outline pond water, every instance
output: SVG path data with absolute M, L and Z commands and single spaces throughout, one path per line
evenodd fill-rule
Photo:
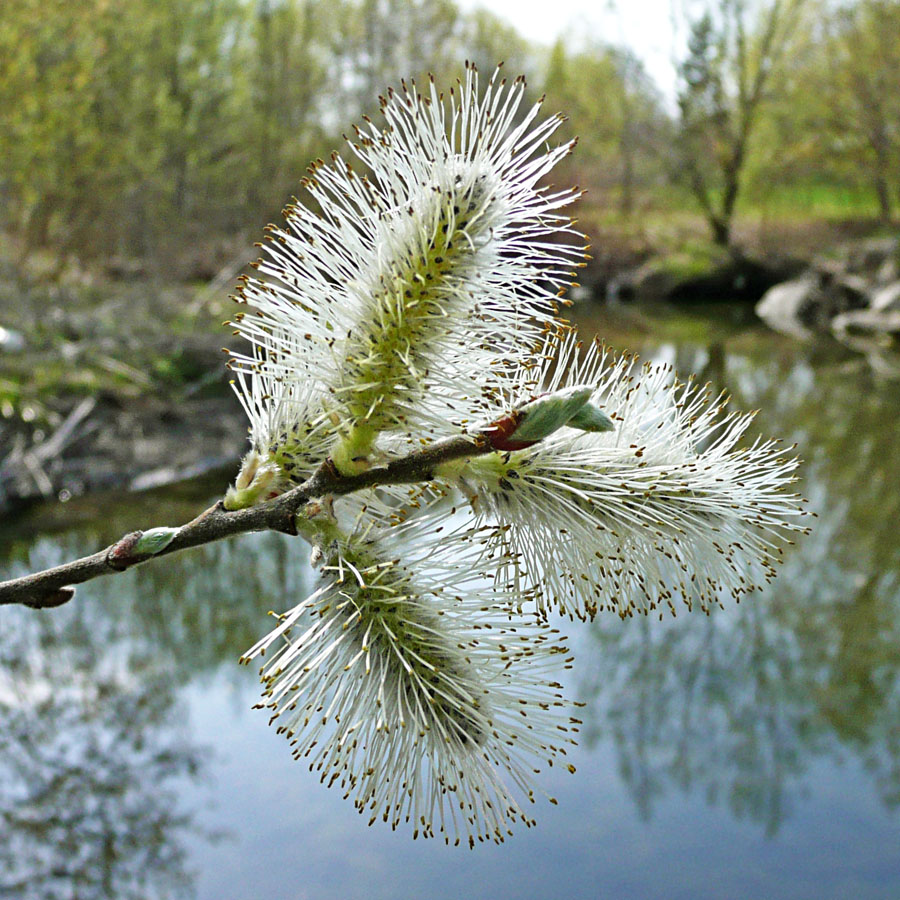
M 586 337 L 598 332 L 613 346 L 668 360 L 730 392 L 740 408 L 759 408 L 758 429 L 799 444 L 804 492 L 817 515 L 813 533 L 788 551 L 782 571 L 770 589 L 709 616 L 683 613 L 671 620 L 600 618 L 591 625 L 565 624 L 577 657 L 568 691 L 587 703 L 575 774 L 552 772 L 539 783 L 560 805 L 537 801 L 537 828 L 519 831 L 506 844 L 453 849 L 373 826 L 297 762 L 258 710 L 255 670 L 239 667 L 235 659 L 268 628 L 267 610 L 292 607 L 311 584 L 305 545 L 271 533 L 217 545 L 84 586 L 69 607 L 43 612 L 0 608 L 0 896 L 20 898 L 336 898 L 897 898 L 900 893 L 900 386 L 862 356 L 781 338 L 722 309 L 684 314 L 583 314 L 579 325 Z M 103 497 L 38 508 L 0 531 L 0 571 L 10 576 L 84 554 L 137 525 L 184 522 L 224 489 L 225 474 L 160 494 Z

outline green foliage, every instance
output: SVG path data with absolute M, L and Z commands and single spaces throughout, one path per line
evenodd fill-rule
M 900 196 L 900 112 L 900 3 L 895 0 L 860 0 L 854 3 L 819 3 L 809 26 L 792 38 L 784 91 L 764 124 L 769 151 L 760 157 L 755 184 L 772 186 L 782 194 L 786 185 L 801 185 L 816 196 L 837 194 L 851 207 L 863 205 L 868 215 L 876 210 L 882 219 L 888 221 Z
M 767 0 L 747 3 L 742 0 L 718 0 L 697 17 L 690 20 L 687 52 L 680 64 L 678 145 L 680 170 L 707 219 L 714 242 L 726 246 L 731 240 L 732 223 L 760 119 L 767 113 L 772 94 L 781 88 L 782 68 L 790 35 L 797 26 L 804 0 Z
M 451 0 L 88 0 L 82 2 L 7 0 L 0 22 L 0 222 L 26 252 L 48 247 L 64 266 L 66 256 L 166 259 L 163 275 L 172 276 L 172 259 L 190 272 L 191 257 L 209 257 L 223 238 L 277 216 L 310 160 L 336 146 L 349 120 L 374 110 L 372 100 L 403 76 L 425 80 L 428 72 L 450 84 L 470 58 L 489 71 L 503 58 L 518 71 L 529 69 L 529 48 L 513 29 L 482 10 L 465 17 Z
M 153 250 L 174 224 L 203 206 L 203 214 L 222 213 L 240 176 L 231 143 L 244 122 L 235 85 L 241 74 L 242 5 L 234 0 L 200 3 L 178 0 L 158 4 L 144 0 L 90 0 L 76 5 L 51 0 L 51 10 L 30 0 L 15 0 L 6 7 L 0 30 L 0 55 L 9 67 L 0 76 L 0 152 L 9 162 L 4 174 L 7 218 L 31 248 L 50 244 L 64 252 L 145 254 Z
M 590 202 L 617 206 L 622 213 L 631 214 L 638 194 L 644 195 L 663 178 L 670 126 L 658 90 L 644 70 L 640 61 L 627 50 L 594 42 L 583 43 L 581 49 L 573 50 L 561 39 L 554 44 L 547 61 L 544 88 L 549 108 L 562 110 L 568 118 L 563 130 L 567 137 L 579 137 L 578 153 L 568 164 L 572 178 L 589 191 Z
M 113 266 L 139 257 L 155 275 L 209 277 L 265 220 L 276 218 L 310 160 L 334 148 L 348 122 L 375 111 L 372 99 L 403 77 L 452 83 L 467 58 L 486 71 L 503 59 L 510 74 L 526 73 L 535 96 L 545 91 L 547 108 L 568 115 L 563 137 L 579 136 L 580 148 L 556 177 L 588 189 L 589 221 L 614 210 L 621 227 L 639 213 L 701 209 L 717 239 L 726 240 L 734 216 L 752 210 L 787 217 L 894 214 L 900 190 L 900 0 L 802 0 L 785 0 L 708 0 L 693 17 L 681 62 L 677 117 L 670 114 L 657 87 L 631 52 L 588 37 L 568 37 L 545 50 L 532 46 L 509 25 L 483 9 L 463 14 L 453 0 L 49 0 L 5 0 L 0 25 L 0 225 L 24 254 L 47 248 L 61 270 L 68 260 L 110 259 Z

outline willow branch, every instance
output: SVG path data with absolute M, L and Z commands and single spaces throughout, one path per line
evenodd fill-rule
M 39 572 L 0 583 L 0 604 L 20 604 L 39 609 L 59 606 L 71 600 L 75 593 L 75 585 L 103 576 L 119 573 L 152 559 L 248 532 L 272 530 L 297 535 L 296 519 L 303 506 L 311 500 L 329 495 L 345 495 L 372 486 L 423 482 L 431 480 L 437 465 L 455 460 L 484 454 L 495 449 L 483 434 L 472 437 L 458 436 L 438 441 L 427 447 L 355 475 L 340 475 L 329 459 L 325 461 L 307 481 L 274 499 L 250 508 L 230 511 L 225 509 L 220 501 L 180 528 L 163 548 L 153 552 L 146 549 L 147 542 L 140 543 L 145 532 L 137 531 L 127 534 L 111 545 L 89 556 Z

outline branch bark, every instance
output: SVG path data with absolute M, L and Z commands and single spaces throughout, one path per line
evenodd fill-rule
M 296 519 L 303 506 L 311 500 L 329 495 L 343 495 L 377 485 L 410 484 L 432 480 L 437 465 L 459 459 L 481 455 L 494 450 L 489 436 L 483 434 L 470 437 L 458 436 L 438 441 L 427 447 L 355 475 L 341 476 L 328 458 L 306 482 L 269 501 L 249 508 L 231 511 L 225 509 L 220 501 L 180 528 L 172 540 L 156 553 L 141 551 L 139 542 L 144 532 L 136 531 L 125 535 L 113 544 L 89 556 L 33 574 L 0 583 L 0 605 L 19 604 L 39 609 L 59 606 L 71 600 L 75 593 L 75 585 L 103 576 L 115 574 L 156 558 L 247 532 L 270 530 L 297 535 Z

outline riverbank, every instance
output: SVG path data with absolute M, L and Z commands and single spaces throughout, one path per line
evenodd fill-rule
M 14 510 L 40 499 L 71 496 L 106 489 L 142 490 L 234 463 L 245 449 L 247 423 L 229 388 L 222 346 L 228 335 L 221 323 L 227 312 L 226 288 L 213 297 L 203 285 L 168 284 L 142 279 L 116 279 L 84 274 L 54 284 L 35 279 L 6 262 L 0 270 L 0 511 Z
M 719 248 L 709 241 L 705 220 L 696 214 L 648 212 L 625 219 L 591 219 L 578 223 L 592 236 L 591 261 L 580 279 L 583 286 L 575 291 L 577 300 L 681 303 L 721 301 L 756 303 L 768 289 L 799 274 L 820 258 L 839 257 L 847 247 L 900 234 L 897 227 L 886 226 L 870 218 L 808 219 L 769 221 L 762 217 L 737 221 L 732 248 Z
M 234 466 L 246 447 L 246 421 L 230 390 L 222 346 L 231 337 L 222 322 L 233 314 L 227 295 L 240 267 L 205 283 L 165 283 L 124 270 L 115 276 L 73 271 L 54 283 L 0 260 L 0 511 L 14 511 L 43 498 L 66 498 L 100 490 L 139 490 L 166 485 L 216 468 Z M 627 319 L 645 329 L 660 329 L 660 315 L 643 316 L 641 310 L 667 303 L 675 309 L 713 303 L 723 320 L 752 320 L 754 303 L 786 281 L 812 285 L 809 301 L 796 307 L 805 317 L 813 302 L 831 296 L 809 272 L 831 272 L 834 301 L 819 326 L 779 329 L 796 337 L 819 339 L 837 313 L 867 307 L 860 292 L 849 306 L 840 300 L 853 285 L 900 281 L 900 252 L 886 251 L 893 239 L 872 223 L 835 223 L 783 229 L 778 251 L 771 250 L 772 232 L 742 228 L 740 252 L 722 251 L 703 241 L 699 220 L 686 220 L 654 230 L 647 225 L 613 232 L 595 223 L 598 250 L 573 294 L 575 320 L 591 319 L 591 310 L 603 306 L 630 311 Z M 893 351 L 877 348 L 878 360 L 871 365 L 888 373 L 900 370 Z M 848 344 L 865 353 L 872 352 L 855 330 Z

